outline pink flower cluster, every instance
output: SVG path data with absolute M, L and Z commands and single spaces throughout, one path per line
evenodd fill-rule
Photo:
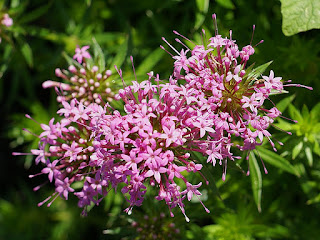
M 54 182 L 56 187 L 55 193 L 39 204 L 50 201 L 48 206 L 59 196 L 67 199 L 70 192 L 79 198 L 78 206 L 84 208 L 84 214 L 88 206 L 94 204 L 98 205 L 110 190 L 120 188 L 129 203 L 129 207 L 125 210 L 130 215 L 133 207 L 142 205 L 148 184 L 157 190 L 156 200 L 165 200 L 172 217 L 172 208 L 179 207 L 187 220 L 184 208 L 184 199 L 190 200 L 196 196 L 207 212 L 209 211 L 200 200 L 200 187 L 203 183 L 193 184 L 186 177 L 195 173 L 201 175 L 207 184 L 209 183 L 201 173 L 202 164 L 194 159 L 194 151 L 206 156 L 208 163 L 223 165 L 222 180 L 226 178 L 227 161 L 241 158 L 233 153 L 237 151 L 246 151 L 248 160 L 249 153 L 266 138 L 276 150 L 270 133 L 267 129 L 281 113 L 275 106 L 269 109 L 262 106 L 273 92 L 282 92 L 284 86 L 293 86 L 294 84 L 283 85 L 280 77 L 275 77 L 271 69 L 269 76 L 262 76 L 251 67 L 245 68 L 250 57 L 254 52 L 254 48 L 251 44 L 240 49 L 232 38 L 224 38 L 217 34 L 207 42 L 189 49 L 178 39 L 176 40 L 186 47 L 180 53 L 172 47 L 177 54 L 174 58 L 174 72 L 167 82 L 160 80 L 158 75 L 149 72 L 149 79 L 141 82 L 133 81 L 131 86 L 126 86 L 113 97 L 124 102 L 124 109 L 116 110 L 98 100 L 105 94 L 98 83 L 102 79 L 107 79 L 110 75 L 108 71 L 103 76 L 94 65 L 90 70 L 83 59 L 89 56 L 85 53 L 88 48 L 78 50 L 75 56 L 84 68 L 69 67 L 69 71 L 57 69 L 56 75 L 68 81 L 74 85 L 48 81 L 44 83 L 44 87 L 54 86 L 70 92 L 70 95 L 58 96 L 63 106 L 58 112 L 63 119 L 55 123 L 53 118 L 48 125 L 41 124 L 43 132 L 40 136 L 39 148 L 31 151 L 37 156 L 36 161 L 45 165 L 40 174 L 47 174 L 50 182 Z M 123 73 L 116 68 L 121 78 Z M 181 37 L 186 38 L 176 32 Z
M 50 80 L 46 81 L 42 84 L 43 88 L 47 88 L 54 87 L 60 92 L 57 98 L 57 102 L 69 101 L 75 98 L 86 106 L 87 106 L 91 103 L 97 103 L 99 104 L 105 101 L 110 102 L 114 99 L 114 91 L 110 77 L 112 74 L 111 70 L 99 69 L 99 67 L 95 65 L 92 66 L 84 61 L 84 59 L 90 59 L 91 55 L 87 51 L 89 48 L 89 46 L 85 46 L 80 49 L 78 46 L 76 49 L 76 53 L 73 57 L 81 64 L 69 65 L 68 70 L 57 68 L 55 71 L 56 76 L 62 79 L 65 83 Z
M 152 74 L 150 78 L 140 83 L 134 81 L 133 85 L 119 91 L 116 99 L 122 99 L 125 103 L 125 115 L 121 115 L 117 110 L 110 110 L 107 104 L 103 107 L 94 103 L 86 106 L 74 99 L 70 103 L 62 101 L 63 107 L 57 112 L 65 117 L 59 122 L 55 123 L 53 118 L 48 125 L 40 124 L 44 131 L 40 136 L 40 149 L 32 150 L 33 155 L 37 155 L 36 163 L 41 162 L 47 166 L 42 170 L 42 174 L 47 174 L 50 182 L 54 181 L 56 186 L 56 192 L 41 204 L 60 195 L 66 199 L 68 198 L 68 193 L 73 192 L 79 199 L 79 207 L 86 207 L 92 204 L 99 204 L 102 198 L 106 196 L 111 189 L 116 187 L 121 183 L 126 185 L 120 190 L 126 197 L 130 205 L 126 210 L 130 214 L 132 207 L 141 205 L 147 189 L 146 182 L 158 189 L 157 200 L 164 200 L 168 206 L 172 215 L 171 209 L 178 206 L 185 215 L 183 200 L 187 197 L 189 202 L 194 194 L 197 198 L 201 194 L 198 190 L 202 183 L 193 186 L 184 176 L 182 172 L 197 173 L 203 166 L 192 159 L 190 152 L 197 151 L 205 153 L 208 142 L 199 140 L 201 134 L 196 126 L 201 124 L 196 112 L 185 101 L 181 101 L 184 97 L 180 88 L 173 82 L 155 85 L 151 83 Z M 83 186 L 80 191 L 75 191 L 72 185 L 76 182 L 82 182 Z M 177 179 L 181 179 L 185 184 L 184 191 L 177 183 Z M 207 126 L 205 130 L 213 132 L 214 130 Z M 160 82 L 157 75 L 156 81 Z M 203 205 L 206 211 L 210 211 Z
M 182 49 L 180 53 L 175 49 L 163 38 L 163 39 L 178 55 L 172 56 L 174 60 L 174 71 L 173 75 L 176 80 L 184 80 L 185 84 L 181 88 L 189 105 L 198 115 L 201 122 L 198 123 L 194 126 L 199 128 L 201 138 L 206 134 L 206 140 L 211 144 L 206 152 L 208 156 L 207 161 L 211 163 L 215 166 L 218 159 L 220 165 L 224 164 L 223 181 L 226 177 L 227 159 L 233 160 L 241 157 L 233 156 L 232 146 L 242 151 L 247 151 L 247 158 L 248 160 L 250 151 L 261 145 L 265 137 L 269 141 L 275 152 L 276 149 L 270 133 L 267 128 L 274 123 L 275 118 L 281 116 L 281 112 L 274 106 L 268 109 L 263 106 L 264 102 L 269 99 L 269 96 L 274 93 L 282 93 L 284 86 L 296 86 L 305 87 L 304 85 L 292 84 L 283 85 L 280 77 L 276 77 L 271 69 L 269 76 L 261 76 L 261 73 L 254 72 L 252 65 L 246 69 L 246 66 L 250 56 L 254 54 L 254 47 L 250 44 L 240 49 L 233 38 L 230 30 L 230 38 L 224 38 L 216 32 L 216 36 L 210 38 L 208 42 L 201 45 L 195 45 L 193 49 L 189 48 L 178 39 L 175 40 L 182 44 L 187 49 Z M 189 41 L 185 37 L 174 31 L 175 34 Z M 214 22 L 216 17 L 213 15 Z M 249 168 L 247 173 L 249 176 Z M 264 169 L 267 174 L 265 166 Z

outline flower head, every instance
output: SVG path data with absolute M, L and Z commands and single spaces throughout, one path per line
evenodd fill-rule
M 45 88 L 56 87 L 58 94 L 57 101 L 63 103 L 75 98 L 86 106 L 87 106 L 91 103 L 111 102 L 114 99 L 115 91 L 113 82 L 110 77 L 112 74 L 111 70 L 102 68 L 95 65 L 80 61 L 78 60 L 81 59 L 82 61 L 82 56 L 87 58 L 91 58 L 90 54 L 87 51 L 90 46 L 85 46 L 80 49 L 79 46 L 76 50 L 76 54 L 74 57 L 82 64 L 80 65 L 78 64 L 70 65 L 67 70 L 58 68 L 55 71 L 56 76 L 62 79 L 65 83 L 49 80 L 45 81 L 42 85 L 44 89 Z
M 263 106 L 264 102 L 268 100 L 273 91 L 282 92 L 284 86 L 280 77 L 274 77 L 274 73 L 271 69 L 269 76 L 261 76 L 261 69 L 267 65 L 260 67 L 260 70 L 253 69 L 253 65 L 247 66 L 249 59 L 255 52 L 254 47 L 250 44 L 241 49 L 232 38 L 231 30 L 229 37 L 223 37 L 216 32 L 215 36 L 211 37 L 208 42 L 204 42 L 200 45 L 196 45 L 190 49 L 178 39 L 175 39 L 187 49 L 179 51 L 175 50 L 163 37 L 163 40 L 179 55 L 173 56 L 174 64 L 173 77 L 177 80 L 184 80 L 185 84 L 181 88 L 181 92 L 192 110 L 197 113 L 192 122 L 192 127 L 197 128 L 200 133 L 200 138 L 207 141 L 207 149 L 208 162 L 215 164 L 217 159 L 224 167 L 223 177 L 225 179 L 227 158 L 233 160 L 238 156 L 233 156 L 232 149 L 235 147 L 242 151 L 251 151 L 261 144 L 265 137 L 268 140 L 276 152 L 275 144 L 273 143 L 271 134 L 266 130 L 281 113 L 275 106 L 269 110 Z M 188 41 L 188 39 L 175 31 L 173 32 Z M 214 22 L 216 20 L 215 14 L 213 15 Z

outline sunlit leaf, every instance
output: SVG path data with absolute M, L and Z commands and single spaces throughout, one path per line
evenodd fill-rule
M 304 120 L 305 121 L 309 121 L 309 111 L 306 105 L 303 105 L 301 113 Z
M 298 123 L 303 121 L 303 117 L 302 116 L 298 110 L 294 105 L 290 104 L 289 107 L 289 112 L 290 116 L 293 120 L 297 120 L 298 122 Z
M 303 142 L 299 142 L 299 144 L 298 144 L 293 148 L 292 153 L 292 159 L 294 159 L 298 156 L 301 151 L 303 147 Z
M 290 36 L 300 32 L 306 31 L 312 29 L 320 29 L 320 0 L 281 0 L 281 12 L 283 17 L 282 26 L 282 31 L 286 36 Z
M 30 67 L 33 67 L 33 55 L 32 50 L 30 46 L 27 42 L 24 42 L 21 47 L 21 52 L 25 59 L 27 63 Z
M 208 11 L 209 5 L 209 0 L 196 0 L 197 7 L 199 11 L 196 12 L 196 18 L 195 25 L 195 29 L 198 29 L 203 23 L 205 19 L 206 15 Z
M 290 96 L 285 98 L 280 101 L 276 104 L 276 106 L 280 112 L 284 112 L 292 101 L 294 100 L 295 96 L 296 95 L 292 95 Z
M 262 178 L 260 169 L 255 156 L 253 152 L 250 152 L 249 160 L 250 170 L 250 175 L 252 188 L 254 200 L 257 206 L 259 212 L 261 212 L 261 205 L 262 187 Z
M 313 198 L 308 200 L 307 203 L 308 204 L 312 204 L 319 203 L 320 201 L 320 194 L 319 194 Z
M 104 53 L 95 38 L 92 39 L 93 43 L 93 48 L 95 60 L 96 58 L 98 61 L 99 69 L 105 69 L 106 65 L 105 67 L 105 57 Z
M 313 156 L 311 148 L 309 146 L 305 148 L 305 152 L 308 162 L 309 166 L 312 166 L 313 164 Z
M 315 141 L 313 148 L 313 152 L 320 156 L 320 149 L 319 142 L 317 141 Z
M 223 7 L 229 9 L 234 9 L 235 7 L 231 0 L 216 0 L 217 3 Z
M 319 122 L 320 120 L 320 102 L 314 106 L 310 112 L 311 117 L 317 119 Z

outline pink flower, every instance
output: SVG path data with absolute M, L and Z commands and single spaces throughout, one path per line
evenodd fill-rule
M 3 15 L 3 20 L 2 18 L 1 23 L 7 27 L 8 27 L 12 26 L 13 22 L 12 17 L 11 19 L 7 13 Z
M 91 55 L 86 51 L 91 47 L 87 46 L 83 46 L 81 49 L 78 45 L 77 48 L 75 50 L 76 54 L 73 57 L 73 59 L 75 59 L 81 64 L 84 58 L 85 60 L 85 58 L 90 59 L 91 57 Z

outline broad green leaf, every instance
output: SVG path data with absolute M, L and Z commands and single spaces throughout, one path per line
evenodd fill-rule
M 313 164 L 313 156 L 311 148 L 309 146 L 305 148 L 305 152 L 308 162 L 309 166 L 312 166 Z
M 273 61 L 270 61 L 254 69 L 249 73 L 248 72 L 248 77 L 246 78 L 251 79 L 253 79 L 253 81 L 252 83 L 251 81 L 252 85 L 257 78 L 258 77 L 264 73 L 264 72 Z
M 286 36 L 290 36 L 300 32 L 306 31 L 312 29 L 320 29 L 320 0 L 281 0 L 281 11 L 283 19 L 282 24 L 282 31 Z
M 295 96 L 296 95 L 292 95 L 283 99 L 279 102 L 278 102 L 276 106 L 280 112 L 284 112 L 292 101 L 294 100 Z
M 136 71 L 136 74 L 145 74 L 151 71 L 156 64 L 160 61 L 165 52 L 160 48 L 158 48 L 147 56 L 144 60 L 139 66 Z
M 195 29 L 198 29 L 203 23 L 205 19 L 206 15 L 208 11 L 209 5 L 209 0 L 196 0 L 197 7 L 199 11 L 197 11 L 196 16 L 195 25 Z
M 260 169 L 254 154 L 251 150 L 249 158 L 250 174 L 251 181 L 253 194 L 254 200 L 257 206 L 259 212 L 261 212 L 261 205 L 262 187 L 262 178 Z
M 26 61 L 29 66 L 29 67 L 33 67 L 33 55 L 32 50 L 28 43 L 26 42 L 24 42 L 21 46 L 21 52 L 24 57 Z
M 235 7 L 231 0 L 216 0 L 217 3 L 221 6 L 228 9 L 234 9 Z
M 290 164 L 289 161 L 288 161 L 279 155 L 275 153 L 274 152 L 261 147 L 257 147 L 257 150 L 259 154 L 263 160 L 264 161 L 287 172 L 295 175 L 299 177 L 299 174 L 293 165 Z
M 298 156 L 301 151 L 303 147 L 303 142 L 299 142 L 299 144 L 298 144 L 293 148 L 292 153 L 292 159 L 294 159 Z

